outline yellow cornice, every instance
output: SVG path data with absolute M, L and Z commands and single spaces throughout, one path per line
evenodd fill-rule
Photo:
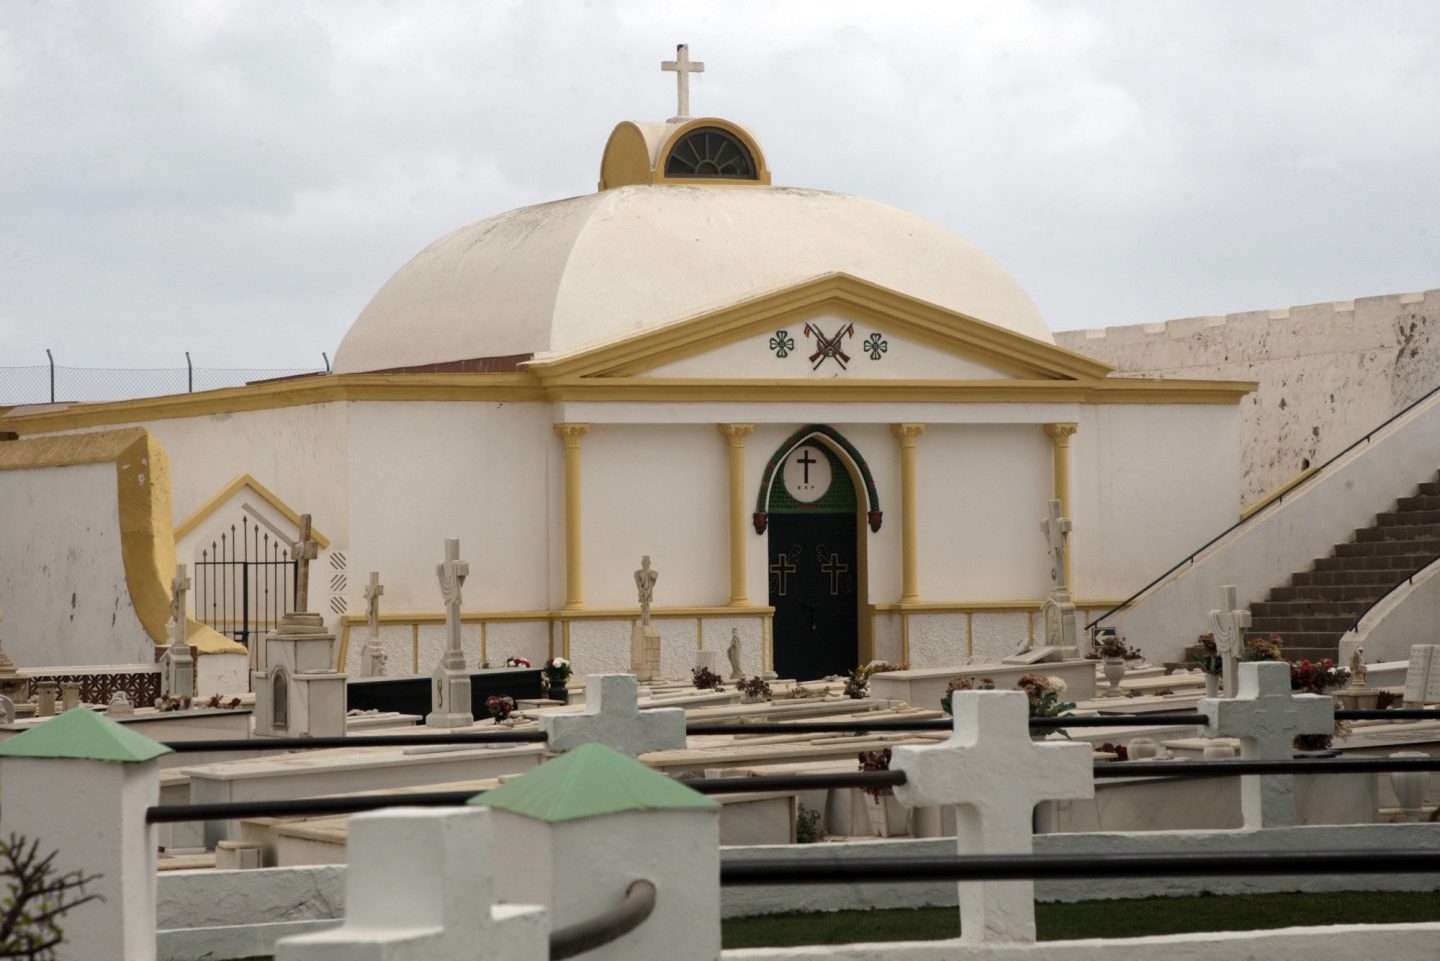
M 298 527 L 301 522 L 300 515 L 292 508 L 250 474 L 246 473 L 238 476 L 208 500 L 188 518 L 174 530 L 175 541 L 182 540 L 222 506 L 235 494 L 247 486 L 272 507 Z M 329 549 L 330 540 L 318 530 L 312 527 L 311 535 L 321 549 Z
M 960 313 L 900 293 L 844 273 L 831 273 L 646 332 L 642 335 L 550 360 L 532 361 L 527 368 L 547 381 L 580 377 L 632 375 L 705 352 L 777 326 L 793 324 L 831 312 L 878 323 L 936 349 L 983 363 L 1022 378 L 1053 380 L 1103 378 L 1114 370 L 1101 362 Z
M 111 402 L 76 404 L 65 409 L 23 414 L 12 412 L 0 421 L 5 428 L 26 435 L 170 419 L 321 404 L 338 401 L 493 401 L 516 402 L 548 400 L 544 390 L 535 376 L 524 373 L 486 374 L 462 373 L 391 373 L 326 375 L 191 393 Z

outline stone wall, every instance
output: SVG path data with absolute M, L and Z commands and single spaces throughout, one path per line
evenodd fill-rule
M 1113 365 L 1121 374 L 1171 378 L 1256 380 L 1261 388 L 1242 403 L 1242 503 L 1252 504 L 1314 464 L 1319 464 L 1440 383 L 1440 289 L 1423 292 L 1363 298 L 1352 301 L 1176 320 L 1164 323 L 1055 333 L 1057 345 Z

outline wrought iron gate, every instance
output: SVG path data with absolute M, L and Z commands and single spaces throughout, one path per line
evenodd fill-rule
M 201 552 L 201 559 L 196 562 L 196 590 L 195 615 L 215 630 L 247 646 L 276 627 L 294 597 L 297 563 L 290 557 L 290 545 L 247 517 L 243 515 L 238 525 L 233 524 Z

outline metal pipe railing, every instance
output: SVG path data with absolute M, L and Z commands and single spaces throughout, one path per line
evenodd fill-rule
M 654 913 L 658 892 L 652 882 L 640 878 L 630 884 L 623 899 L 613 908 L 593 918 L 554 930 L 550 934 L 550 961 L 562 961 L 614 942 L 637 928 Z
M 721 884 L 735 886 L 794 884 L 895 883 L 913 882 L 1146 877 L 1264 876 L 1324 873 L 1369 874 L 1440 873 L 1440 851 L 1352 850 L 1286 851 L 1085 855 L 960 855 L 902 858 L 728 859 L 721 862 Z
M 369 747 L 390 747 L 503 743 L 541 743 L 547 741 L 544 732 L 537 730 L 496 730 L 491 731 L 455 734 L 430 734 L 364 735 L 329 737 L 281 738 L 258 737 L 207 740 L 191 739 L 161 743 L 177 753 L 217 751 L 286 750 Z

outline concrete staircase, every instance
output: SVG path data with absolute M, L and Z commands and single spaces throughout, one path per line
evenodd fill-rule
M 1277 634 L 1283 639 L 1288 660 L 1336 658 L 1340 637 L 1353 625 L 1357 617 L 1372 603 L 1440 553 L 1440 474 L 1437 479 L 1420 484 L 1414 496 L 1399 498 L 1393 510 L 1377 515 L 1374 526 L 1356 530 L 1352 541 L 1336 545 L 1330 556 L 1316 559 L 1311 570 L 1293 574 L 1288 585 L 1271 589 L 1266 600 L 1251 606 L 1253 621 L 1249 636 Z

